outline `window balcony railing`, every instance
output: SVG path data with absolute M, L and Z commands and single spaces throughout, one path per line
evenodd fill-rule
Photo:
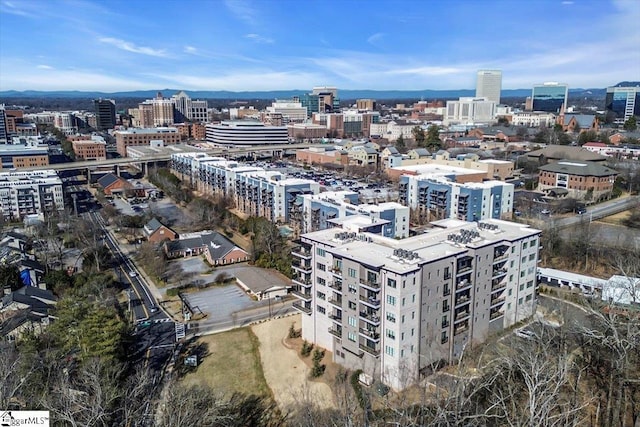
M 362 350 L 374 356 L 379 356 L 380 352 L 378 349 L 374 348 L 364 344 L 360 344 L 359 347 Z
M 338 338 L 342 338 L 342 331 L 338 329 L 333 327 L 329 327 L 328 330 L 329 333 L 337 337 Z
M 297 302 L 296 302 L 291 305 L 294 307 L 294 308 L 303 313 L 310 315 L 312 311 L 313 310 L 309 307 L 306 307 L 303 303 Z
M 380 285 L 379 281 L 373 281 L 362 279 L 359 280 L 359 281 L 361 285 L 362 285 L 367 288 L 370 288 L 374 290 L 378 290 L 380 289 Z
M 368 297 L 364 295 L 360 295 L 359 297 L 360 301 L 364 303 L 366 305 L 373 308 L 378 309 L 380 308 L 381 302 L 380 300 L 372 297 Z

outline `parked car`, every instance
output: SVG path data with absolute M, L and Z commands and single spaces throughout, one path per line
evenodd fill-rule
M 541 210 L 541 213 L 545 215 L 549 215 L 551 212 L 550 210 L 545 208 L 546 209 Z
M 536 336 L 534 332 L 528 329 L 524 328 L 518 328 L 520 329 L 516 329 L 515 334 L 517 336 L 524 339 L 528 339 L 530 340 L 535 338 Z

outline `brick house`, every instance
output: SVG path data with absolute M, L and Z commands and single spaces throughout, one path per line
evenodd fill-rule
M 97 180 L 99 185 L 103 190 L 105 195 L 124 194 L 128 190 L 132 189 L 133 186 L 126 180 L 112 173 L 108 173 Z
M 224 265 L 241 262 L 248 261 L 250 258 L 249 254 L 241 248 L 219 233 L 212 231 L 201 231 L 203 232 L 193 233 L 181 236 L 178 240 L 169 241 L 164 243 L 164 249 L 168 258 L 176 258 L 201 255 L 204 255 L 207 261 L 212 265 Z
M 578 199 L 586 199 L 589 193 L 591 193 L 590 200 L 596 200 L 607 197 L 611 194 L 616 177 L 619 174 L 614 170 L 598 163 L 590 162 L 581 162 L 564 160 L 554 163 L 550 163 L 539 168 L 539 177 L 538 190 L 547 193 L 555 192 L 556 189 L 563 189 L 568 192 L 568 196 Z
M 155 218 L 153 218 L 143 227 L 143 231 L 145 236 L 149 242 L 157 244 L 167 240 L 172 241 L 178 239 L 178 233 L 163 224 Z

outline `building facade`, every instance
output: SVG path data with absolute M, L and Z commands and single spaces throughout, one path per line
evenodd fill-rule
M 568 95 L 568 85 L 566 84 L 555 82 L 546 82 L 542 84 L 533 86 L 532 95 L 532 111 L 543 111 L 558 114 L 563 113 L 567 105 Z
M 446 108 L 446 114 L 444 118 L 445 125 L 456 124 L 479 123 L 493 123 L 496 119 L 496 103 L 485 98 L 460 97 L 458 101 L 447 101 Z
M 511 218 L 514 196 L 514 185 L 500 181 L 490 181 L 470 183 L 456 183 L 442 177 L 427 175 L 402 175 L 399 182 L 399 202 L 413 209 L 417 218 L 420 222 L 446 219 L 451 218 L 467 221 L 476 221 L 488 219 L 496 219 Z
M 512 113 L 510 117 L 510 123 L 515 126 L 534 127 L 552 127 L 556 123 L 557 117 L 554 113 L 540 112 L 530 112 L 524 112 Z
M 266 126 L 262 123 L 257 121 L 224 121 L 219 124 L 206 124 L 206 138 L 207 142 L 220 146 L 227 147 L 237 147 L 257 145 L 287 144 L 288 140 L 288 132 L 286 126 Z
M 42 143 L 41 139 L 36 137 L 13 137 L 12 144 L 0 145 L 0 149 L 1 169 L 8 169 L 24 167 L 44 166 L 49 165 L 49 157 L 48 146 Z
M 617 86 L 607 88 L 605 103 L 606 112 L 614 114 L 616 124 L 622 124 L 633 116 L 640 119 L 640 85 L 632 86 L 622 85 L 615 85 Z
M 296 202 L 302 210 L 302 221 L 298 224 L 290 224 L 302 233 L 307 233 L 335 227 L 337 223 L 347 218 L 359 216 L 366 218 L 361 223 L 361 227 L 366 227 L 369 232 L 392 238 L 405 238 L 409 236 L 409 208 L 398 203 L 388 202 L 377 204 L 360 204 L 358 200 L 358 193 L 351 191 L 338 191 L 334 192 L 325 192 L 314 195 L 301 195 Z
M 96 120 L 96 124 L 95 128 L 98 130 L 103 130 L 114 129 L 116 122 L 116 116 L 115 101 L 113 100 L 100 98 L 95 100 L 94 101 L 95 116 Z
M 89 160 L 106 160 L 106 143 L 102 137 L 95 135 L 88 140 L 78 140 L 72 141 L 72 146 L 76 159 Z
M 124 157 L 126 156 L 126 148 L 129 146 L 134 146 L 149 145 L 152 140 L 162 140 L 165 145 L 180 144 L 181 137 L 176 128 L 172 127 L 158 127 L 156 128 L 138 128 L 115 132 L 117 152 Z
M 293 250 L 294 294 L 300 299 L 293 306 L 302 313 L 302 338 L 331 351 L 335 362 L 349 369 L 360 369 L 373 380 L 380 381 L 396 389 L 402 389 L 418 381 L 422 370 L 439 361 L 455 362 L 464 351 L 484 342 L 489 335 L 530 317 L 535 311 L 536 269 L 538 257 L 540 231 L 507 221 L 489 220 L 476 223 L 455 221 L 421 235 L 401 240 L 336 228 L 301 235 L 299 248 Z
M 44 170 L 42 171 L 22 171 L 0 172 L 0 206 L 5 220 L 12 221 L 23 219 L 26 215 L 45 214 L 65 210 L 62 182 L 54 170 Z
M 559 188 L 568 191 L 568 196 L 579 199 L 588 199 L 597 200 L 603 197 L 607 197 L 611 194 L 618 172 L 599 163 L 590 162 L 568 161 L 564 160 L 554 163 L 550 163 L 539 167 L 539 177 L 538 190 L 548 192 Z
M 502 70 L 480 70 L 477 72 L 476 93 L 475 98 L 486 98 L 496 104 L 500 104 L 502 77 Z

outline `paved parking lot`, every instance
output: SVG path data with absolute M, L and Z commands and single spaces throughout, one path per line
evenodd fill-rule
M 235 312 L 251 308 L 261 306 L 258 302 L 254 301 L 248 296 L 236 285 L 228 285 L 230 286 L 215 287 L 202 291 L 185 295 L 190 305 L 197 311 L 196 307 L 208 315 L 208 321 L 225 321 L 231 319 Z

